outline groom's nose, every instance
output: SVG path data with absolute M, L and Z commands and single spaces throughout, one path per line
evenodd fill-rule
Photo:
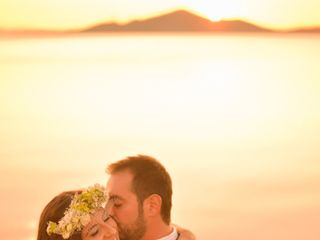
M 112 203 L 112 206 L 108 208 L 108 212 L 111 217 L 115 216 L 114 215 L 114 207 Z
M 106 203 L 105 208 L 105 209 L 108 214 L 108 215 L 113 216 L 114 212 L 114 203 L 113 199 L 108 199 L 110 200 Z

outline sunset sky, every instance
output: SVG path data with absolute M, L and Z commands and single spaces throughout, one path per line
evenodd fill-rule
M 155 157 L 163 163 L 173 178 L 173 222 L 195 231 L 197 239 L 244 240 L 319 240 L 320 192 L 320 67 L 320 35 L 296 34 L 212 34 L 140 35 L 130 34 L 55 35 L 41 36 L 6 34 L 3 30 L 26 29 L 62 30 L 83 28 L 99 23 L 112 21 L 122 23 L 137 19 L 143 19 L 179 9 L 185 9 L 213 20 L 228 19 L 242 19 L 262 26 L 279 29 L 313 26 L 320 26 L 320 0 L 231 0 L 227 1 L 205 0 L 120 0 L 116 1 L 100 0 L 0 0 L 0 185 L 1 199 L 0 240 L 36 240 L 38 219 L 42 210 L 52 197 L 63 191 L 85 187 L 97 182 L 105 184 L 108 177 L 104 170 L 108 164 L 130 155 L 145 154 Z
M 107 21 L 126 22 L 135 19 L 141 19 L 180 8 L 191 10 L 213 20 L 241 18 L 240 19 L 247 20 L 266 27 L 270 27 L 278 29 L 320 25 L 320 13 L 319 15 L 320 4 L 320 0 L 285 0 L 281 1 L 275 0 L 231 0 L 227 1 L 217 0 L 165 0 L 159 1 L 137 0 L 120 0 L 116 1 L 98 0 L 81 0 L 83 1 L 67 0 L 45 1 L 39 0 L 0 0 L 0 29 L 47 29 L 54 30 L 80 28 L 94 24 Z

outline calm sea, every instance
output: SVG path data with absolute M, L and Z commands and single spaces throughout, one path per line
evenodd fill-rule
M 16 240 L 35 239 L 38 218 L 45 204 L 56 194 L 62 191 L 87 186 L 96 182 L 105 183 L 108 178 L 104 171 L 107 164 L 129 155 L 146 154 L 156 157 L 165 165 L 172 176 L 174 185 L 173 222 L 189 228 L 201 239 L 238 240 L 318 240 L 320 236 L 319 223 L 320 217 L 320 35 L 265 35 L 121 35 L 9 38 L 0 38 L 0 145 L 1 239 Z

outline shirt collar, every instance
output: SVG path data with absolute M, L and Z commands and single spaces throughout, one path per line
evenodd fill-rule
M 158 239 L 156 240 L 176 240 L 178 238 L 178 234 L 176 229 L 173 225 L 172 229 L 173 228 L 172 232 L 168 235 Z

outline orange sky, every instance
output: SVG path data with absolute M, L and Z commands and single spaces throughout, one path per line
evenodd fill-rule
M 58 192 L 107 181 L 104 170 L 107 163 L 138 153 L 149 154 L 161 160 L 173 176 L 174 190 L 173 221 L 193 230 L 199 239 L 294 240 L 318 240 L 320 235 L 318 224 L 320 212 L 320 155 L 319 151 L 320 133 L 320 103 L 319 38 L 307 36 L 281 37 L 275 36 L 260 36 L 209 36 L 205 37 L 183 36 L 129 36 L 65 38 L 51 38 L 1 39 L 0 50 L 1 79 L 0 84 L 0 161 L 1 220 L 0 239 L 23 240 L 35 239 L 38 218 L 43 207 Z M 71 1 L 39 3 L 32 5 L 30 0 L 28 7 L 21 2 L 18 10 L 25 13 L 14 26 L 1 20 L 1 26 L 14 27 L 68 28 L 86 25 L 99 19 L 110 20 L 111 16 L 106 9 L 86 10 L 81 0 L 78 4 L 80 12 L 72 9 Z M 72 15 L 53 10 L 59 3 L 67 9 Z M 130 16 L 114 9 L 113 17 Z M 146 4 L 145 12 L 157 11 L 150 5 Z M 1 5 L 7 2 L 0 3 L 0 15 L 5 19 Z M 143 14 L 142 10 L 135 8 L 136 14 Z M 40 11 L 46 8 L 52 12 Z
M 296 1 L 286 0 L 281 1 L 275 0 L 237 0 L 221 1 L 215 0 L 211 1 L 199 0 L 172 0 L 154 1 L 140 0 L 136 1 L 122 0 L 115 1 L 95 0 L 86 0 L 80 1 L 70 0 L 66 1 L 62 0 L 51 1 L 31 0 L 2 0 L 0 3 L 0 29 L 18 29 L 22 28 L 41 29 L 67 29 L 80 28 L 100 22 L 109 21 L 125 22 L 137 18 L 144 18 L 151 15 L 157 14 L 179 8 L 189 9 L 201 14 L 213 20 L 219 20 L 223 18 L 239 18 L 251 21 L 263 26 L 275 28 L 289 28 L 320 25 L 320 1 L 316 0 L 294 0 Z

